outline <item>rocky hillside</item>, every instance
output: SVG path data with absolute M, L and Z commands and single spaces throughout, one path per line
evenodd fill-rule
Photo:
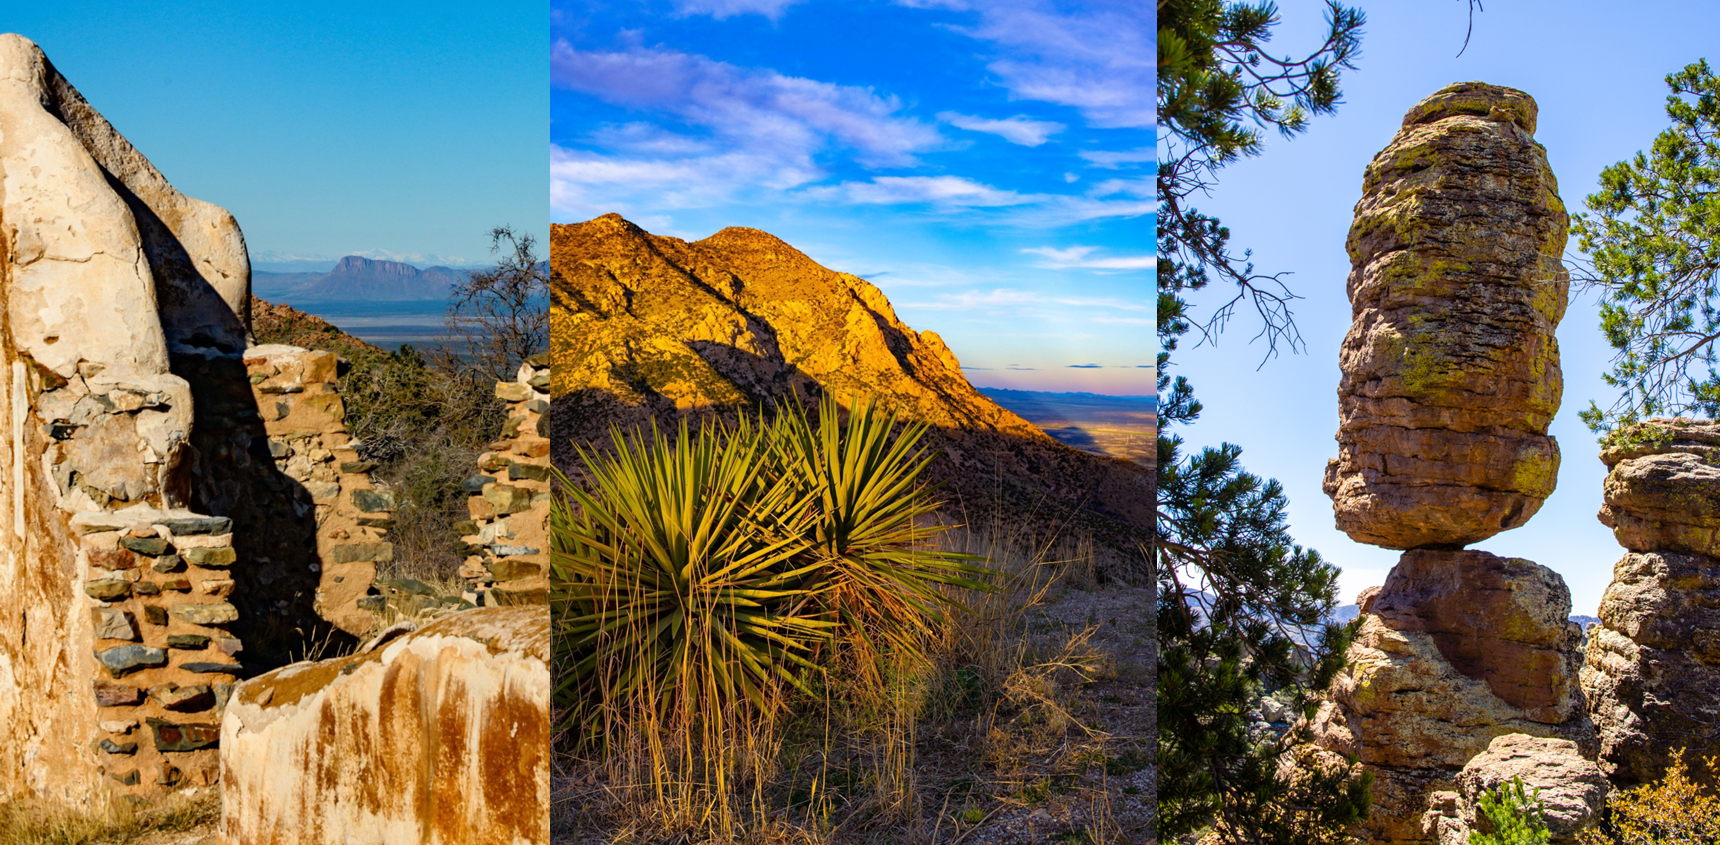
M 1133 550 L 1150 528 L 1150 477 L 1143 467 L 1066 447 L 976 390 L 963 376 L 956 358 L 934 331 L 917 331 L 901 322 L 880 290 L 861 278 L 827 269 L 783 241 L 758 229 L 728 228 L 697 242 L 652 235 L 613 213 L 584 223 L 552 226 L 551 248 L 556 446 L 603 439 L 608 427 L 764 405 L 796 395 L 875 393 L 910 417 L 935 426 L 940 456 L 933 469 L 969 524 L 995 517 L 1045 533 L 1076 527 L 1117 550 Z M 573 455 L 557 455 L 557 465 L 573 466 Z

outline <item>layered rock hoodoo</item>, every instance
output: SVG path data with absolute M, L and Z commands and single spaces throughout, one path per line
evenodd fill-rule
M 1720 724 L 1716 721 L 1715 690 L 1720 689 L 1720 422 L 1682 419 L 1652 419 L 1636 427 L 1637 443 L 1608 447 L 1600 456 L 1609 468 L 1600 517 L 1627 551 L 1602 598 L 1598 624 L 1591 627 L 1581 681 L 1600 740 L 1600 765 L 1610 778 L 1625 785 L 1659 779 L 1677 749 L 1688 749 L 1687 761 L 1720 753 Z M 1703 766 L 1691 766 L 1693 776 L 1707 776 Z
M 974 389 L 940 336 L 904 325 L 880 290 L 862 278 L 827 269 L 780 239 L 758 230 L 730 227 L 696 243 L 649 234 L 611 213 L 584 223 L 551 227 L 553 399 L 556 465 L 577 472 L 571 443 L 606 445 L 612 422 L 625 429 L 686 415 L 699 419 L 829 391 L 841 398 L 869 392 L 913 419 L 933 425 L 938 457 L 931 470 L 971 524 L 1002 515 L 1013 528 L 1035 521 L 1082 530 L 1131 553 L 1152 529 L 1151 474 L 1139 464 L 1080 452 L 1063 445 Z
M 223 776 L 222 841 L 227 845 L 341 845 L 355 841 L 383 845 L 545 845 L 549 836 L 549 630 L 547 606 L 466 610 L 344 657 L 286 667 L 243 683 L 229 705 L 219 734 Z
M 1559 405 L 1562 385 L 1554 330 L 1566 307 L 1569 276 L 1560 268 L 1568 220 L 1542 146 L 1534 140 L 1536 103 L 1521 91 L 1478 83 L 1450 85 L 1410 110 L 1395 138 L 1368 166 L 1347 247 L 1353 266 L 1347 282 L 1354 320 L 1341 349 L 1339 456 L 1326 468 L 1325 491 L 1334 499 L 1339 527 L 1357 541 L 1397 549 L 1466 545 L 1526 523 L 1553 489 L 1559 458 L 1556 442 L 1545 433 Z
M 1373 807 L 1364 829 L 1372 842 L 1432 842 L 1421 821 L 1432 793 L 1454 789 L 1457 772 L 1497 736 L 1518 733 L 1576 741 L 1592 758 L 1595 746 L 1578 685 L 1580 629 L 1569 621 L 1570 593 L 1558 574 L 1527 560 L 1502 558 L 1479 551 L 1407 551 L 1381 587 L 1364 591 L 1360 600 L 1362 623 L 1328 699 L 1322 703 L 1311 726 L 1317 743 L 1327 750 L 1355 756 L 1374 774 Z
M 1341 350 L 1339 457 L 1328 464 L 1324 488 L 1333 499 L 1338 527 L 1358 541 L 1405 551 L 1381 588 L 1362 593 L 1360 628 L 1344 668 L 1311 725 L 1315 743 L 1327 751 L 1354 755 L 1375 775 L 1372 812 L 1360 829 L 1365 842 L 1432 843 L 1441 832 L 1461 771 L 1498 736 L 1517 734 L 1567 741 L 1591 759 L 1597 747 L 1579 686 L 1581 629 L 1569 621 L 1570 595 L 1560 575 L 1533 562 L 1460 549 L 1529 520 L 1553 489 L 1558 466 L 1557 444 L 1545 433 L 1559 404 L 1561 385 L 1554 329 L 1565 308 L 1568 282 L 1560 264 L 1567 219 L 1542 147 L 1534 141 L 1536 103 L 1523 92 L 1477 82 L 1448 86 L 1411 109 L 1392 143 L 1369 164 L 1348 243 L 1353 323 Z

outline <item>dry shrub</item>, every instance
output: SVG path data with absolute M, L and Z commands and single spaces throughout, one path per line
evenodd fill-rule
M 1108 738 L 1090 725 L 1076 700 L 1084 682 L 1112 671 L 1106 653 L 1094 643 L 1094 626 L 1066 629 L 1033 622 L 1033 610 L 1054 597 L 1074 573 L 1092 570 L 1087 544 L 1022 548 L 1019 538 L 999 529 L 977 532 L 958 527 L 941 536 L 943 549 L 981 556 L 996 573 L 994 591 L 950 589 L 963 611 L 950 614 L 935 628 L 920 658 L 885 660 L 877 683 L 839 672 L 815 686 L 816 698 L 789 702 L 765 719 L 757 711 L 732 708 L 718 721 L 675 712 L 666 718 L 642 696 L 614 715 L 634 726 L 633 741 L 605 756 L 575 756 L 565 741 L 561 746 L 551 823 L 578 843 L 747 843 L 751 845 L 846 842 L 952 842 L 971 831 L 976 821 L 1066 786 L 1056 775 L 1105 758 Z M 1085 797 L 1092 822 L 1079 841 L 1116 842 L 1106 794 L 1098 789 Z M 924 751 L 933 731 L 973 750 L 959 759 L 928 759 Z M 977 770 L 974 801 L 988 801 L 994 789 L 1002 791 L 989 814 L 948 784 Z M 723 760 L 726 793 L 718 789 L 713 759 Z
M 1615 793 L 1608 801 L 1610 816 L 1602 831 L 1586 831 L 1581 841 L 1586 845 L 1672 845 L 1676 843 L 1705 843 L 1720 842 L 1720 797 L 1691 777 L 1684 759 L 1685 749 L 1679 749 L 1661 780 L 1627 791 Z M 1708 783 L 1720 782 L 1720 758 L 1709 757 L 1702 759 Z

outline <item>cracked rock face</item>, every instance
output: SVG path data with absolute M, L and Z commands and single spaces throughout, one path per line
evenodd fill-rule
M 1576 742 L 1510 733 L 1493 739 L 1486 750 L 1469 761 L 1457 776 L 1458 789 L 1437 794 L 1423 828 L 1437 834 L 1439 845 L 1469 845 L 1471 832 L 1496 833 L 1480 806 L 1482 797 L 1520 778 L 1526 790 L 1539 799 L 1552 845 L 1577 845 L 1583 833 L 1598 826 L 1611 786 L 1592 759 L 1585 758 Z
M 1521 91 L 1478 83 L 1460 83 L 1443 89 L 1410 110 L 1395 138 L 1368 166 L 1347 247 L 1353 265 L 1347 285 L 1354 318 L 1341 350 L 1339 456 L 1327 466 L 1324 489 L 1333 498 L 1338 527 L 1357 541 L 1397 549 L 1464 546 L 1526 523 L 1553 489 L 1559 462 L 1557 443 L 1545 433 L 1560 401 L 1562 382 L 1554 331 L 1566 307 L 1568 279 L 1559 262 L 1566 241 L 1567 217 L 1543 148 L 1534 139 L 1536 103 Z
M 1720 720 L 1714 691 L 1720 688 L 1720 501 L 1720 422 L 1682 419 L 1653 419 L 1638 429 L 1651 435 L 1645 443 L 1608 448 L 1601 456 L 1609 468 L 1600 517 L 1627 551 L 1616 567 L 1597 614 L 1601 621 L 1591 629 L 1581 680 L 1600 740 L 1600 765 L 1609 777 L 1622 784 L 1647 782 L 1661 776 L 1677 748 L 1688 748 L 1687 761 L 1720 753 Z M 1704 777 L 1704 767 L 1692 766 L 1691 776 Z

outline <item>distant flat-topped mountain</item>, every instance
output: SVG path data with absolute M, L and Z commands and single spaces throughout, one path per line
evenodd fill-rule
M 406 263 L 346 255 L 327 273 L 306 272 L 278 273 L 259 271 L 253 272 L 253 287 L 259 295 L 276 299 L 309 300 L 383 301 L 441 300 L 447 297 L 451 288 L 471 271 L 437 265 L 422 269 Z
M 977 390 L 965 379 L 955 356 L 934 331 L 917 331 L 900 321 L 883 293 L 864 279 L 825 268 L 783 241 L 758 229 L 728 228 L 695 243 L 651 234 L 613 213 L 584 223 L 551 226 L 553 384 L 555 445 L 604 442 L 612 422 L 626 427 L 653 419 L 732 414 L 735 409 L 764 406 L 797 395 L 870 393 L 936 429 L 934 473 L 969 524 L 997 517 L 1011 529 L 1031 527 L 1037 533 L 1086 533 L 1132 555 L 1151 529 L 1151 476 L 1142 465 L 1071 449 Z M 557 465 L 573 467 L 576 457 L 558 453 Z

